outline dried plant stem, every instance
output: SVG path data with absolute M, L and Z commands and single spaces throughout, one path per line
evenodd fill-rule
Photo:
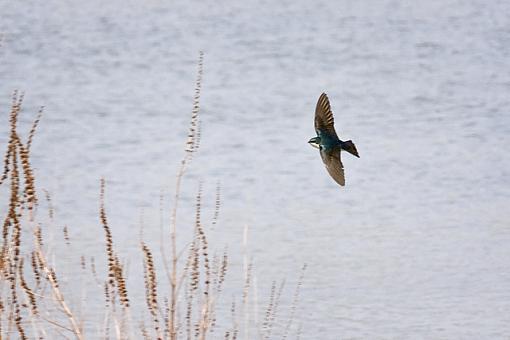
M 305 271 L 306 273 L 307 264 L 304 264 L 302 268 L 300 276 L 297 283 L 292 302 L 290 315 L 285 329 L 284 334 L 282 339 L 285 340 L 289 334 L 290 329 L 293 323 L 299 300 L 300 290 L 303 284 L 304 277 Z
M 36 130 L 42 116 L 44 109 L 44 108 L 45 107 L 41 106 L 36 117 L 36 118 L 33 123 L 30 131 L 29 134 L 28 140 L 26 145 L 27 151 L 30 151 L 30 148 L 32 144 L 33 138 L 35 134 Z
M 105 180 L 101 178 L 100 187 L 100 219 L 105 233 L 106 245 L 106 249 L 108 261 L 108 283 L 112 288 L 117 287 L 120 302 L 124 308 L 128 308 L 130 304 L 129 305 L 128 291 L 127 293 L 126 283 L 123 271 L 124 271 L 123 266 L 113 248 L 113 238 L 108 223 L 104 202 L 105 184 Z
M 202 192 L 202 185 L 200 184 L 196 200 L 196 227 L 198 235 L 198 240 L 201 244 L 203 268 L 205 276 L 202 307 L 201 311 L 201 315 L 199 323 L 199 340 L 205 340 L 207 332 L 211 326 L 212 300 L 210 289 L 211 283 L 211 270 L 210 266 L 208 241 L 203 227 L 201 222 Z
M 147 307 L 152 317 L 153 321 L 154 329 L 158 340 L 163 338 L 161 331 L 159 319 L 159 307 L 157 291 L 157 280 L 152 253 L 148 246 L 142 241 L 141 244 L 142 251 L 144 255 L 144 277 L 146 289 L 146 299 Z
M 186 153 L 181 162 L 181 165 L 177 175 L 175 188 L 174 203 L 171 216 L 171 232 L 172 264 L 170 282 L 171 289 L 170 304 L 170 314 L 167 327 L 170 333 L 170 340 L 176 340 L 177 335 L 176 322 L 177 294 L 178 287 L 177 276 L 177 266 L 178 258 L 177 254 L 176 233 L 177 214 L 178 204 L 180 198 L 181 182 L 187 166 L 191 160 L 193 155 L 197 150 L 199 145 L 198 143 L 201 131 L 197 130 L 199 115 L 201 89 L 203 69 L 203 52 L 199 52 L 199 57 L 195 93 L 191 119 L 190 128 L 186 145 Z
M 30 306 L 30 316 L 31 314 L 30 322 L 32 326 L 34 334 L 37 338 L 39 333 L 36 321 L 38 317 L 38 311 L 36 299 L 36 294 L 29 287 L 24 277 L 24 273 L 23 266 L 24 262 L 21 258 L 18 269 L 19 278 L 22 289 L 25 293 L 25 305 Z
M 43 316 L 39 316 L 42 317 L 40 318 L 51 324 L 58 327 L 68 331 L 72 333 L 73 331 L 73 329 L 67 327 L 59 323 L 49 319 Z
M 263 328 L 265 334 L 263 339 L 267 340 L 270 339 L 271 334 L 277 315 L 280 301 L 285 285 L 285 280 L 282 280 L 275 294 L 276 286 L 276 282 L 274 282 L 271 288 L 270 299 L 266 312 L 266 315 Z
M 249 296 L 249 292 L 252 281 L 252 260 L 248 261 L 247 251 L 248 235 L 249 228 L 248 225 L 245 225 L 243 236 L 243 261 L 244 283 L 242 299 L 242 311 L 244 319 L 244 326 L 243 324 L 244 332 L 244 339 L 249 339 L 249 314 L 248 310 Z
M 43 253 L 40 248 L 36 249 L 39 259 L 40 263 L 41 261 L 42 268 L 45 274 L 45 278 L 49 281 L 54 296 L 59 305 L 69 320 L 71 324 L 71 329 L 77 339 L 84 339 L 81 328 L 70 308 L 69 308 L 59 287 L 55 271 L 48 266 L 47 261 Z

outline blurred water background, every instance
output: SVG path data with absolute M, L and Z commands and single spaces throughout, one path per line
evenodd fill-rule
M 0 1 L 0 109 L 0 143 L 6 145 L 8 130 L 8 112 L 13 89 L 27 92 L 21 125 L 28 129 L 40 104 L 46 108 L 31 152 L 39 189 L 44 188 L 52 194 L 58 226 L 68 225 L 74 252 L 102 258 L 104 239 L 98 216 L 99 178 L 107 178 L 107 208 L 115 242 L 121 256 L 129 261 L 132 273 L 140 270 L 139 231 L 143 222 L 145 240 L 157 250 L 160 238 L 160 197 L 163 193 L 164 221 L 168 221 L 176 174 L 183 150 L 191 110 L 198 50 L 205 51 L 203 90 L 201 99 L 202 145 L 185 179 L 179 217 L 181 243 L 189 236 L 198 182 L 203 181 L 206 220 L 212 215 L 217 181 L 221 184 L 222 202 L 219 223 L 210 231 L 211 243 L 221 251 L 228 244 L 232 265 L 232 279 L 241 272 L 243 228 L 249 226 L 249 252 L 254 259 L 261 306 L 267 299 L 271 281 L 287 278 L 291 290 L 303 263 L 308 264 L 298 315 L 304 339 L 384 338 L 475 339 L 507 339 L 510 335 L 510 138 L 510 3 L 506 1 L 449 0 L 420 2 L 382 1 L 88 1 L 4 1 Z M 314 134 L 313 117 L 316 100 L 323 90 L 330 96 L 339 136 L 356 142 L 361 158 L 343 155 L 347 185 L 339 188 L 327 174 L 317 151 L 306 144 Z M 133 273 L 129 287 L 135 287 L 140 278 Z M 65 269 L 65 256 L 57 262 Z M 0 193 L 5 202 L 6 187 Z

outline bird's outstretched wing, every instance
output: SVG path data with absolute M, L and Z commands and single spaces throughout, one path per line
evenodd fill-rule
M 320 152 L 322 160 L 325 165 L 328 172 L 331 176 L 339 185 L 344 186 L 345 184 L 344 168 L 340 158 L 340 151 L 338 150 L 332 152 L 328 152 L 321 148 Z
M 316 107 L 315 115 L 315 119 L 314 123 L 317 134 L 320 135 L 319 131 L 326 132 L 332 136 L 338 138 L 336 132 L 334 128 L 334 120 L 330 105 L 329 100 L 326 94 L 322 93 L 318 100 Z

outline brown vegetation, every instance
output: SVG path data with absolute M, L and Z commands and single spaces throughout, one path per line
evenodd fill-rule
M 203 58 L 200 53 L 197 79 L 189 133 L 184 156 L 176 180 L 176 190 L 171 217 L 170 245 L 171 253 L 168 267 L 166 257 L 162 259 L 167 269 L 168 282 L 161 282 L 161 276 L 157 273 L 153 250 L 141 239 L 140 245 L 145 287 L 145 316 L 135 323 L 131 314 L 132 304 L 127 287 L 126 268 L 115 248 L 113 235 L 108 222 L 105 204 L 105 179 L 100 180 L 99 217 L 104 232 L 107 275 L 102 275 L 96 268 L 94 257 L 79 255 L 79 268 L 88 273 L 97 284 L 97 294 L 104 297 L 104 324 L 95 328 L 96 334 L 84 326 L 86 316 L 78 308 L 72 288 L 63 288 L 64 281 L 49 258 L 51 248 L 44 241 L 43 224 L 36 221 L 36 209 L 38 205 L 34 174 L 30 161 L 30 149 L 42 111 L 38 113 L 25 143 L 20 136 L 17 123 L 23 101 L 23 94 L 14 93 L 10 113 L 10 133 L 0 179 L 0 186 L 9 185 L 9 200 L 5 217 L 3 221 L 0 267 L 0 339 L 28 338 L 47 339 L 63 338 L 170 339 L 208 339 L 214 334 L 225 339 L 236 339 L 240 337 L 240 329 L 248 327 L 249 295 L 253 278 L 253 261 L 246 262 L 241 312 L 237 310 L 235 300 L 231 306 L 232 323 L 223 333 L 218 330 L 216 305 L 223 290 L 228 268 L 229 258 L 226 251 L 219 255 L 211 253 L 206 230 L 202 218 L 202 190 L 201 185 L 196 196 L 194 234 L 186 253 L 186 257 L 181 259 L 176 240 L 177 215 L 182 177 L 199 147 L 200 135 L 199 111 Z M 274 281 L 269 294 L 269 300 L 260 325 L 254 325 L 258 333 L 249 338 L 270 339 L 276 324 L 284 283 L 278 285 Z M 302 278 L 300 278 L 292 303 L 290 316 L 283 327 L 280 336 L 287 337 L 295 315 Z M 220 188 L 218 184 L 212 226 L 217 224 L 221 204 Z M 49 192 L 44 191 L 50 222 L 55 217 Z M 62 230 L 64 243 L 68 245 L 72 243 L 69 227 L 65 226 Z M 31 238 L 22 237 L 22 233 L 30 233 Z

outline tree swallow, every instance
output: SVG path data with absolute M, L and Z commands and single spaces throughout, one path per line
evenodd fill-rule
M 312 138 L 308 141 L 309 144 L 319 149 L 322 160 L 325 165 L 327 170 L 331 176 L 339 185 L 344 186 L 345 184 L 344 170 L 340 155 L 342 151 L 346 151 L 359 158 L 359 156 L 355 144 L 350 140 L 344 142 L 339 139 L 334 127 L 334 120 L 330 105 L 329 100 L 326 94 L 322 93 L 318 100 L 315 113 L 315 121 L 314 123 L 317 136 Z

